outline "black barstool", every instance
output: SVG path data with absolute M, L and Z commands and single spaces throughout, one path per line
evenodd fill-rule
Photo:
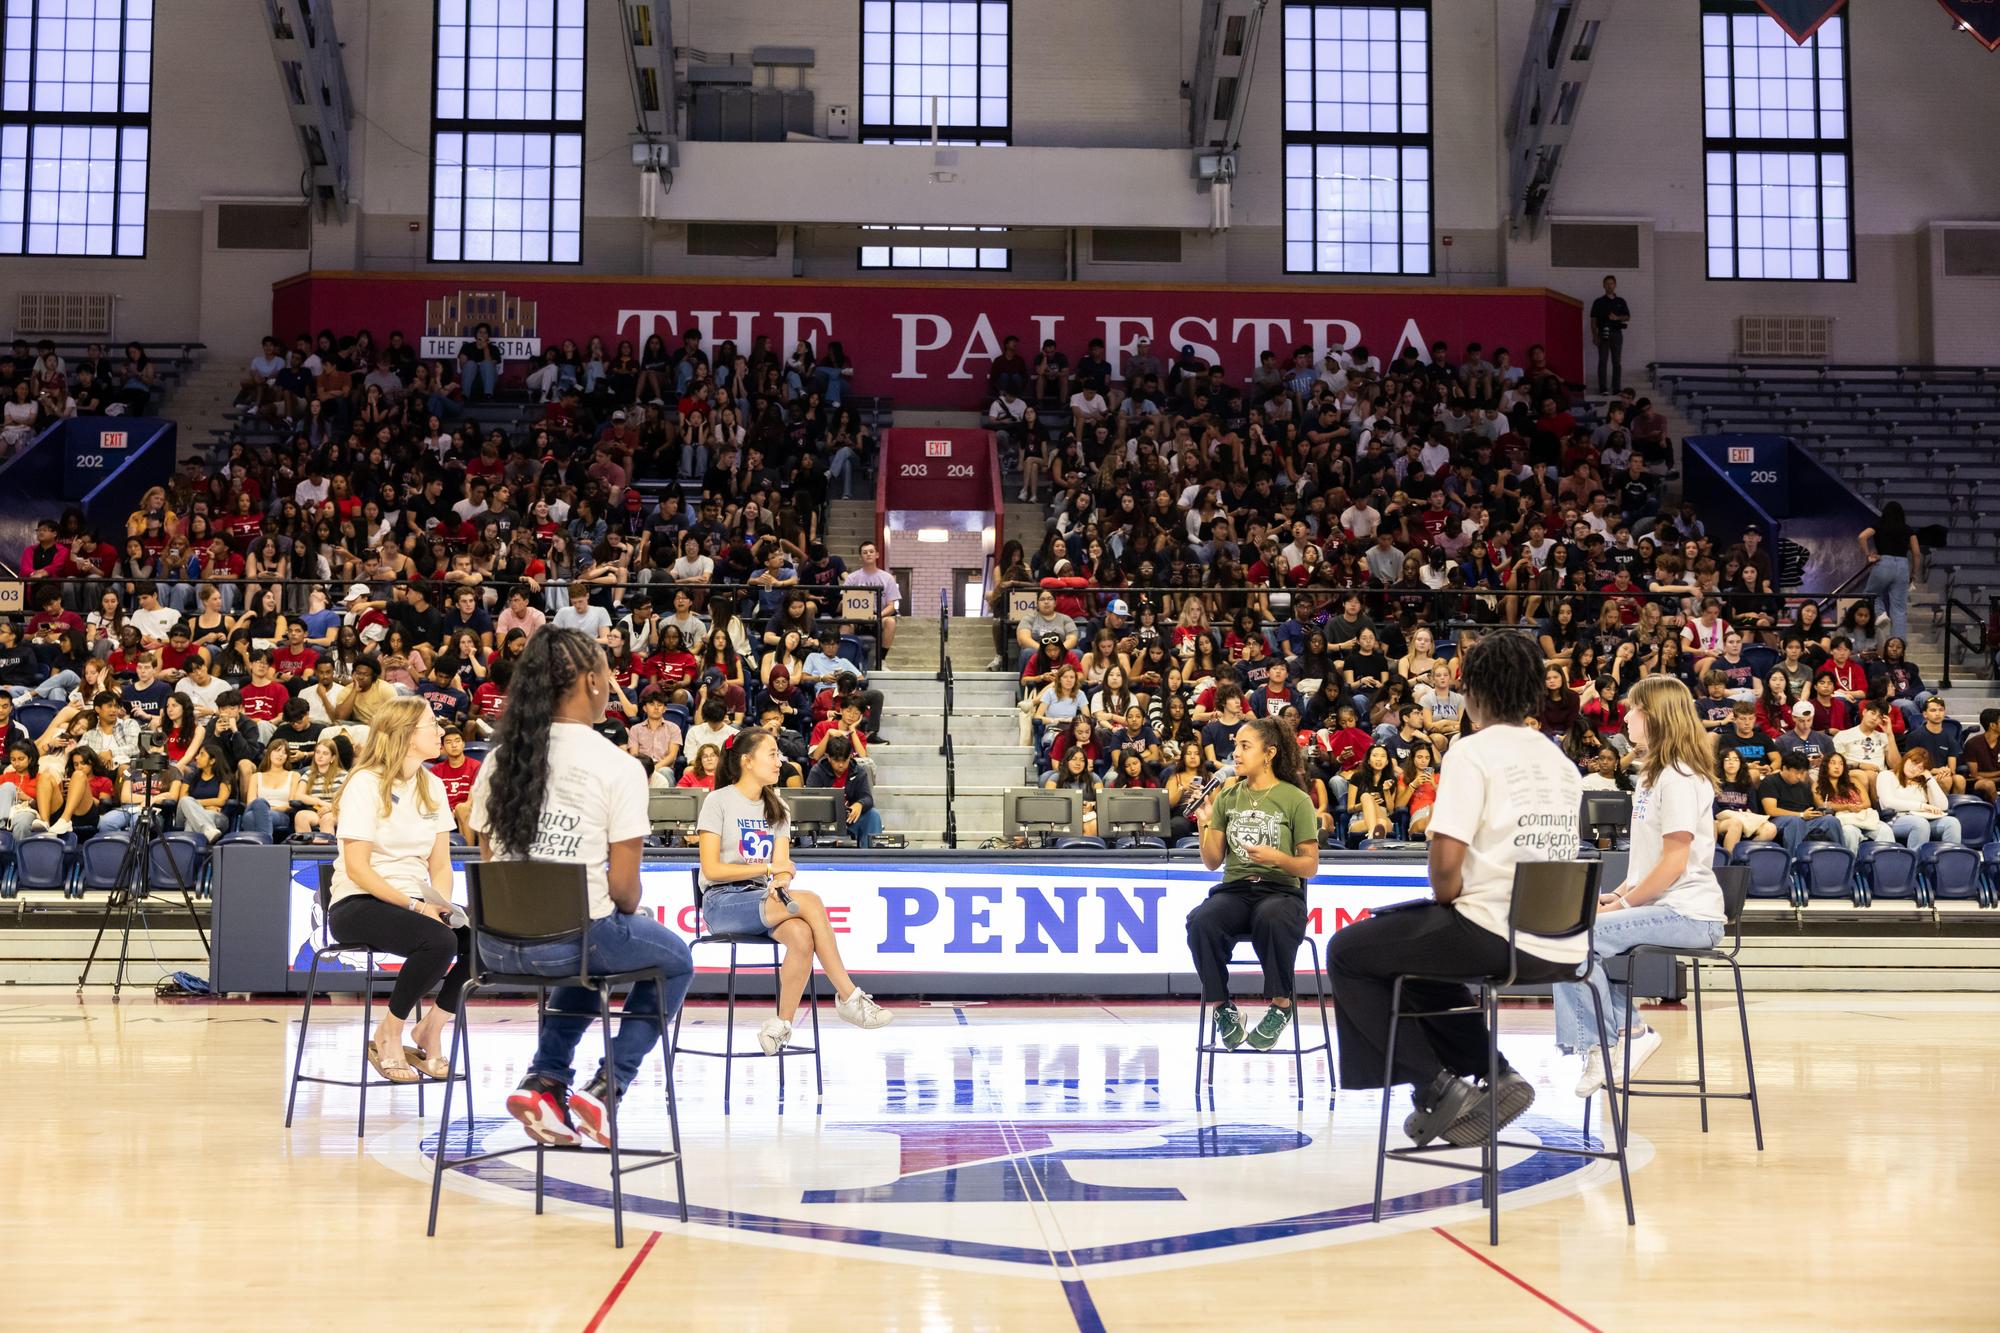
M 723 1051 L 684 1047 L 680 1041 L 681 1014 L 674 1018 L 672 1059 L 684 1054 L 723 1059 L 725 1068 L 724 1113 L 729 1114 L 734 1060 L 767 1058 L 759 1048 L 736 1052 L 733 1043 L 736 1006 L 736 977 L 739 970 L 772 972 L 774 979 L 774 1008 L 776 999 L 776 976 L 782 964 L 782 945 L 767 933 L 707 933 L 702 926 L 703 891 L 699 866 L 690 870 L 698 933 L 690 942 L 690 948 L 707 944 L 726 944 L 729 948 L 725 1043 Z M 809 1045 L 789 1044 L 778 1053 L 778 1092 L 781 1105 L 785 1094 L 785 1058 L 811 1055 L 814 1068 L 816 1095 L 823 1095 L 823 1076 L 820 1057 L 820 1034 L 817 1005 L 818 969 L 814 963 L 808 975 L 804 997 L 810 1012 L 813 1042 Z M 771 962 L 738 961 L 738 948 L 768 946 L 772 951 Z
M 1641 956 L 1650 955 L 1687 960 L 1690 964 L 1697 1064 L 1696 1079 L 1633 1079 L 1631 1075 L 1631 1043 L 1628 1037 L 1623 1043 L 1624 1069 L 1620 1113 L 1628 1129 L 1630 1121 L 1629 1101 L 1633 1097 L 1695 1098 L 1700 1106 L 1702 1133 L 1709 1130 L 1708 1100 L 1747 1100 L 1751 1107 L 1756 1147 L 1762 1152 L 1764 1145 L 1742 974 L 1738 959 L 1742 945 L 1741 920 L 1750 885 L 1750 869 L 1732 865 L 1715 870 L 1723 895 L 1726 927 L 1733 938 L 1728 948 L 1701 948 L 1646 944 L 1636 946 L 1622 954 L 1634 971 Z M 1728 967 L 1732 974 L 1746 1069 L 1747 1092 L 1711 1092 L 1707 1084 L 1702 1006 L 1701 967 L 1704 961 Z M 1628 1033 L 1632 1026 L 1633 1002 L 1628 988 L 1623 1025 Z M 1589 1132 L 1589 1107 L 1585 1107 L 1584 1134 Z
M 1329 1107 L 1333 1104 L 1338 1078 L 1333 1068 L 1332 1046 L 1324 977 L 1317 942 L 1307 935 L 1301 942 L 1309 951 L 1322 1032 L 1322 1041 L 1308 1048 L 1302 1044 L 1299 998 L 1295 991 L 1291 1026 L 1294 1033 L 1294 1051 L 1286 1052 L 1279 1047 L 1261 1051 L 1246 1044 L 1233 1049 L 1220 1044 L 1217 1038 L 1211 1003 L 1205 999 L 1201 1001 L 1198 1014 L 1195 1081 L 1197 1106 L 1205 1085 L 1212 1101 L 1216 1057 L 1223 1055 L 1284 1056 L 1288 1054 L 1294 1058 L 1299 1103 L 1304 1101 L 1303 1055 L 1307 1053 L 1327 1052 L 1329 1074 Z M 1240 949 L 1247 939 L 1239 939 L 1235 946 Z M 1204 1057 L 1206 1065 L 1206 1083 L 1203 1075 Z
M 364 1137 L 368 1088 L 416 1088 L 419 1117 L 424 1114 L 424 1085 L 440 1081 L 418 1070 L 415 1084 L 394 1082 L 383 1078 L 370 1077 L 372 1070 L 367 1058 L 367 1048 L 373 1028 L 372 1005 L 376 985 L 386 982 L 393 984 L 395 973 L 376 968 L 376 950 L 364 947 L 366 962 L 361 978 L 364 1003 L 359 1075 L 355 1080 L 302 1074 L 302 1063 L 321 963 L 357 949 L 334 942 L 314 950 L 303 1002 L 295 1060 L 288 1093 L 285 1127 L 292 1127 L 297 1090 L 302 1082 L 359 1089 L 356 1137 Z M 332 864 L 320 866 L 316 899 L 322 923 L 330 919 Z M 454 1074 L 452 1080 L 466 1082 L 468 1113 L 471 1105 L 468 1072 Z M 423 1010 L 420 1001 L 411 1018 L 421 1018 Z
M 1383 1090 L 1372 1219 L 1380 1223 L 1386 1163 L 1391 1159 L 1478 1173 L 1481 1179 L 1484 1203 L 1489 1213 L 1489 1243 L 1497 1246 L 1499 1234 L 1499 1151 L 1502 1147 L 1618 1161 L 1628 1225 L 1637 1225 L 1631 1196 L 1622 1110 L 1611 1102 L 1615 1149 L 1609 1151 L 1506 1140 L 1498 1138 L 1499 991 L 1515 982 L 1519 972 L 1518 934 L 1528 934 L 1552 938 L 1585 937 L 1585 968 L 1577 977 L 1584 981 L 1599 964 L 1592 949 L 1601 863 L 1594 861 L 1516 863 L 1508 927 L 1508 968 L 1503 976 L 1476 977 L 1404 973 L 1393 978 L 1392 1014 L 1385 1056 L 1385 1078 L 1393 1077 L 1397 1034 L 1402 1020 L 1475 1013 L 1484 1015 L 1487 1029 L 1487 1080 L 1485 1110 L 1488 1131 L 1477 1166 L 1437 1159 L 1437 1154 L 1464 1150 L 1462 1145 L 1447 1144 L 1391 1150 L 1387 1143 L 1392 1088 Z M 1409 1013 L 1400 1008 L 1405 981 L 1421 981 L 1477 987 L 1477 1004 Z M 1591 993 L 1601 1045 L 1607 1040 L 1606 1020 L 1595 989 Z
M 595 1018 L 602 1023 L 615 1246 L 623 1247 L 623 1174 L 671 1162 L 674 1167 L 681 1222 L 689 1220 L 671 1054 L 666 1053 L 666 1096 L 672 1149 L 630 1150 L 620 1147 L 618 1121 L 622 1097 L 612 1065 L 611 995 L 615 990 L 649 980 L 656 983 L 663 1039 L 670 1019 L 665 1009 L 665 978 L 659 967 L 591 975 L 587 934 L 591 923 L 587 872 L 582 864 L 522 861 L 472 862 L 466 868 L 473 946 L 473 974 L 465 987 L 451 1060 L 454 1075 L 461 1056 L 469 1059 L 465 1040 L 473 996 L 484 989 L 534 989 L 538 996 L 537 1022 L 551 1015 Z M 558 1146 L 534 1141 L 504 1149 L 453 1158 L 447 1157 L 452 1095 L 448 1079 L 434 1166 L 427 1235 L 434 1236 L 444 1171 L 532 1150 L 535 1156 L 535 1212 L 543 1212 L 546 1152 L 579 1153 L 608 1151 L 585 1144 Z M 477 962 L 481 935 L 520 945 L 577 941 L 580 960 L 576 977 L 483 971 Z M 548 1009 L 548 991 L 557 986 L 595 991 L 600 1004 L 593 1014 Z M 471 1147 L 474 1124 L 468 1099 L 464 1144 Z M 625 1166 L 626 1157 L 642 1159 Z

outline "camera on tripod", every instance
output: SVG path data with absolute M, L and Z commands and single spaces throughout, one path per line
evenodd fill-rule
M 138 740 L 138 752 L 132 763 L 132 770 L 138 774 L 157 775 L 166 772 L 170 766 L 169 758 L 161 748 L 164 738 L 161 730 L 141 731 Z

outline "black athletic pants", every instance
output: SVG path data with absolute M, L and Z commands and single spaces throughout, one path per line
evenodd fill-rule
M 1187 936 L 1205 1002 L 1216 1003 L 1228 999 L 1228 962 L 1238 941 L 1249 938 L 1264 972 L 1264 995 L 1271 998 L 1292 998 L 1297 954 L 1306 932 L 1307 910 L 1303 894 L 1291 887 L 1254 879 L 1229 881 L 1218 886 L 1187 917 Z
M 1343 1089 L 1380 1087 L 1406 1083 L 1425 1088 L 1442 1069 L 1465 1078 L 1487 1073 L 1487 1027 L 1478 1012 L 1404 1021 L 1397 1035 L 1396 1068 L 1385 1080 L 1384 1069 L 1394 976 L 1404 974 L 1504 976 L 1508 967 L 1506 939 L 1475 924 L 1450 906 L 1435 905 L 1378 915 L 1342 928 L 1328 945 L 1326 967 L 1335 1002 L 1340 1062 L 1340 1085 Z M 1404 1010 L 1429 1011 L 1476 1003 L 1476 990 L 1467 984 L 1409 981 L 1403 987 Z M 1575 980 L 1577 964 L 1560 964 L 1520 951 L 1518 980 L 1528 982 Z
M 329 926 L 333 939 L 341 944 L 403 957 L 389 1001 L 390 1012 L 398 1019 L 407 1021 L 421 997 L 435 985 L 439 986 L 437 1006 L 450 1014 L 458 1012 L 460 992 L 469 977 L 470 927 L 451 928 L 430 917 L 370 895 L 344 897 L 330 909 Z

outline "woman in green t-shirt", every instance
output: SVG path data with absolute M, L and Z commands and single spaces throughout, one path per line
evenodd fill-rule
M 1318 815 L 1303 785 L 1302 763 L 1295 736 L 1276 720 L 1260 717 L 1241 726 L 1234 741 L 1235 781 L 1196 811 L 1204 866 L 1223 870 L 1223 880 L 1187 918 L 1188 940 L 1205 1002 L 1214 1005 L 1216 1033 L 1231 1050 L 1246 1040 L 1255 1050 L 1271 1050 L 1292 1016 L 1296 959 L 1308 920 L 1303 885 L 1319 870 Z M 1248 1030 L 1228 991 L 1228 962 L 1238 940 L 1249 938 L 1264 972 L 1267 1012 Z

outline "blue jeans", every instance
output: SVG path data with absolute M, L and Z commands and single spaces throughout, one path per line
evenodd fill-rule
M 863 812 L 859 819 L 847 825 L 847 834 L 854 838 L 859 848 L 871 848 L 873 838 L 882 831 L 882 819 L 878 811 L 871 807 Z
M 821 367 L 814 370 L 815 387 L 819 390 L 826 405 L 830 407 L 838 407 L 842 402 L 844 397 L 846 376 L 838 371 L 825 367 Z
M 1911 572 L 1908 556 L 1883 554 L 1869 569 L 1861 592 L 1882 601 L 1886 610 L 1892 634 L 1908 642 L 1908 592 Z
M 836 481 L 840 483 L 842 499 L 853 499 L 853 482 L 859 460 L 858 454 L 851 446 L 843 445 L 834 454 L 828 465 L 826 474 L 830 483 Z
M 660 968 L 667 979 L 664 1008 L 669 1020 L 677 1013 L 691 984 L 693 971 L 690 949 L 680 936 L 650 915 L 615 913 L 592 922 L 586 938 L 590 976 L 654 967 Z M 592 1023 L 598 1002 L 594 991 L 574 986 L 557 986 L 550 995 L 550 1006 L 580 1016 L 550 1015 L 542 1021 L 539 1045 L 528 1072 L 573 1084 L 573 1058 L 578 1041 Z M 660 999 L 652 982 L 640 982 L 627 996 L 609 1053 L 620 1090 L 632 1084 L 647 1054 L 661 1041 Z M 578 948 L 574 940 L 519 946 L 485 937 L 477 941 L 481 970 L 574 978 L 578 968 Z
M 1596 990 L 1614 1050 L 1627 1021 L 1629 985 L 1612 983 L 1604 969 L 1603 962 L 1641 944 L 1707 948 L 1718 944 L 1724 929 L 1724 922 L 1692 919 L 1668 906 L 1645 905 L 1598 916 L 1594 938 L 1596 969 L 1587 981 L 1559 982 L 1552 987 L 1558 1045 L 1566 1052 L 1583 1053 L 1598 1045 L 1596 1018 L 1588 993 Z
M 492 398 L 496 390 L 499 363 L 491 358 L 483 361 L 466 363 L 463 369 L 462 380 L 467 398 Z
M 1831 840 L 1843 846 L 1848 846 L 1847 838 L 1840 821 L 1835 816 L 1825 815 L 1808 820 L 1795 816 L 1776 816 L 1773 821 L 1778 831 L 1779 840 L 1786 851 L 1794 853 L 1810 834 L 1821 832 L 1830 835 Z
M 265 800 L 260 798 L 251 802 L 245 809 L 239 819 L 239 831 L 261 833 L 275 842 L 282 836 L 289 836 L 292 826 L 290 810 L 276 810 Z
M 1912 850 L 1920 849 L 1928 840 L 1946 844 L 1961 844 L 1963 840 L 1962 826 L 1956 817 L 1948 815 L 1933 818 L 1915 814 L 1904 814 L 1896 817 L 1891 824 L 1891 834 Z

